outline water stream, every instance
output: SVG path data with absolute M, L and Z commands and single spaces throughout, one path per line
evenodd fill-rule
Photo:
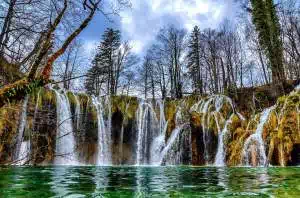
M 111 111 L 110 98 L 97 97 L 93 98 L 93 103 L 96 108 L 97 112 L 98 134 L 98 152 L 97 165 L 111 165 L 112 163 L 111 148 Z M 105 120 L 105 110 L 103 105 L 105 105 L 108 109 L 108 119 Z
M 218 145 L 216 157 L 214 165 L 217 166 L 226 166 L 225 158 L 226 154 L 226 145 L 224 145 L 224 142 L 227 135 L 229 131 L 228 130 L 228 126 L 231 122 L 232 118 L 234 115 L 233 113 L 230 118 L 225 122 L 225 125 L 222 131 L 220 133 L 220 129 L 218 130 L 219 132 L 218 141 Z M 216 121 L 218 124 L 217 120 L 216 118 Z
M 264 110 L 261 114 L 260 120 L 258 125 L 257 126 L 255 133 L 251 135 L 246 139 L 242 153 L 244 161 L 244 164 L 248 166 L 251 165 L 250 162 L 250 155 L 252 158 L 254 152 L 257 154 L 254 156 L 258 157 L 257 164 L 259 166 L 266 166 L 267 164 L 267 159 L 265 151 L 265 147 L 262 135 L 264 128 L 265 124 L 268 120 L 271 113 L 275 108 L 275 106 L 274 106 Z M 255 161 L 257 160 L 255 159 L 251 159 Z
M 226 146 L 224 145 L 224 141 L 228 132 L 228 126 L 235 110 L 232 100 L 228 97 L 223 95 L 214 95 L 207 98 L 208 99 L 203 99 L 198 102 L 191 107 L 190 112 L 195 111 L 202 115 L 201 122 L 203 136 L 204 152 L 204 157 L 206 164 L 212 163 L 212 157 L 214 160 L 214 165 L 221 166 L 225 165 Z M 211 156 L 209 149 L 211 143 L 210 138 L 211 131 L 209 130 L 209 126 L 211 121 L 211 117 L 213 117 L 218 129 L 218 144 L 217 153 L 215 157 Z M 223 117 L 222 112 L 221 114 L 223 108 L 226 103 L 231 109 L 231 114 L 229 118 Z M 223 128 L 221 128 L 220 121 L 224 120 L 225 118 L 225 123 Z M 238 113 L 238 116 L 242 119 L 244 119 L 242 115 Z M 219 116 L 222 119 L 218 119 Z
M 76 149 L 76 145 L 73 128 L 71 108 L 70 107 L 70 103 L 68 98 L 65 92 L 60 92 L 56 90 L 54 90 L 56 94 L 57 110 L 57 131 L 55 157 L 54 164 L 59 165 L 78 165 L 79 163 L 77 157 Z
M 22 164 L 23 161 L 24 163 L 24 155 L 29 155 L 29 153 L 24 154 L 25 151 L 24 146 L 23 140 L 25 128 L 26 128 L 27 120 L 27 109 L 29 97 L 27 94 L 24 99 L 18 127 L 18 133 L 16 142 L 16 146 L 14 156 L 14 161 L 17 161 L 17 164 Z M 22 146 L 23 144 L 23 148 Z

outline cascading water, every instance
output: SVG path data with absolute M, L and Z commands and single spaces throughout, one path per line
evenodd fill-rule
M 218 166 L 222 166 L 225 165 L 224 158 L 225 154 L 224 138 L 226 138 L 227 130 L 227 126 L 230 122 L 230 119 L 225 121 L 225 125 L 223 129 L 220 128 L 219 119 L 218 121 L 217 115 L 220 115 L 223 119 L 221 112 L 222 109 L 225 103 L 229 104 L 230 108 L 233 113 L 235 111 L 234 106 L 232 101 L 229 97 L 222 95 L 215 95 L 211 96 L 207 99 L 201 100 L 197 103 L 192 106 L 190 110 L 190 112 L 194 111 L 199 113 L 203 115 L 202 118 L 201 122 L 203 134 L 204 159 L 207 165 L 211 162 L 212 158 L 208 148 L 209 148 L 210 143 L 209 134 L 209 126 L 208 128 L 211 118 L 212 115 L 216 123 L 218 130 L 218 144 L 217 153 L 214 164 Z M 238 115 L 241 119 L 245 119 L 239 113 Z
M 182 112 L 182 108 L 179 106 L 178 105 L 177 110 L 175 116 L 175 122 L 176 126 L 178 126 L 184 124 L 185 122 L 183 118 Z
M 136 157 L 136 165 L 141 165 L 139 164 L 143 163 L 143 153 L 144 155 L 143 148 L 146 143 L 144 143 L 144 137 L 147 125 L 148 121 L 147 123 L 146 117 L 148 112 L 148 108 L 144 109 L 144 102 L 140 102 L 139 105 L 136 115 L 137 120 L 137 124 L 138 130 L 137 128 L 138 134 L 137 148 Z
M 102 97 L 97 97 L 99 98 L 94 97 L 93 99 L 93 103 L 96 108 L 97 112 L 98 133 L 98 150 L 97 165 L 112 165 L 111 146 L 111 105 L 110 98 L 108 97 L 104 98 L 104 102 Z M 105 111 L 104 109 L 103 102 L 107 108 L 108 107 L 108 118 L 107 120 L 103 119 L 105 118 Z
M 231 122 L 232 118 L 234 114 L 232 114 L 230 118 L 227 120 L 223 129 L 221 133 L 219 128 L 218 139 L 218 145 L 216 157 L 215 162 L 215 166 L 224 166 L 226 165 L 225 160 L 226 150 L 226 146 L 224 144 L 224 140 L 227 135 L 228 131 L 228 126 Z
M 159 100 L 157 101 L 157 105 L 159 108 L 160 113 L 159 126 L 159 133 L 157 137 L 155 137 L 152 143 L 151 148 L 151 153 L 150 160 L 152 165 L 160 165 L 160 163 L 161 153 L 165 145 L 166 132 L 167 130 L 168 125 L 168 121 L 165 120 L 164 107 L 164 101 Z
M 119 149 L 119 164 L 123 163 L 122 162 L 123 154 L 123 149 L 124 133 L 124 126 L 122 122 L 122 125 L 120 133 Z M 128 104 L 127 102 L 125 111 L 126 113 L 129 107 L 129 103 Z
M 245 142 L 244 147 L 242 153 L 244 161 L 244 164 L 248 166 L 250 165 L 250 160 L 249 162 L 250 157 L 249 156 L 254 152 L 253 148 L 255 147 L 256 156 L 258 156 L 258 166 L 266 166 L 267 164 L 267 158 L 266 156 L 264 142 L 262 138 L 262 135 L 265 123 L 267 122 L 271 113 L 275 108 L 275 106 L 274 106 L 264 110 L 261 114 L 260 120 L 256 130 L 254 134 L 250 135 Z
M 300 125 L 299 106 L 297 102 L 299 95 L 297 86 L 292 95 L 278 99 L 276 111 L 272 115 L 272 124 L 268 125 L 268 130 L 273 133 L 266 133 L 268 142 L 263 142 L 262 134 L 272 108 L 264 111 L 254 119 L 246 120 L 236 110 L 230 98 L 220 95 L 213 95 L 199 101 L 191 107 L 190 111 L 197 111 L 189 114 L 186 110 L 196 98 L 188 97 L 183 100 L 170 101 L 166 102 L 166 108 L 163 100 L 140 100 L 138 104 L 135 98 L 116 98 L 128 101 L 125 110 L 123 101 L 118 105 L 111 107 L 111 100 L 107 97 L 99 97 L 90 102 L 92 98 L 88 96 L 80 96 L 81 102 L 77 95 L 54 90 L 57 100 L 53 100 L 52 93 L 47 93 L 47 89 L 41 89 L 37 95 L 36 104 L 27 106 L 27 100 L 22 104 L 17 132 L 17 137 L 11 150 L 9 158 L 21 163 L 32 162 L 26 156 L 30 156 L 33 163 L 47 163 L 50 158 L 46 157 L 52 156 L 56 137 L 56 153 L 55 164 L 79 164 L 75 146 L 84 145 L 79 151 L 83 161 L 100 165 L 125 164 L 148 165 L 175 164 L 182 164 L 183 158 L 187 160 L 187 155 L 183 156 L 182 152 L 188 150 L 187 142 L 193 141 L 193 153 L 193 163 L 220 166 L 226 166 L 226 159 L 231 164 L 239 163 L 241 158 L 243 163 L 247 165 L 267 165 L 267 160 L 264 145 L 271 144 L 266 150 L 271 159 L 270 163 L 275 164 L 287 165 L 289 160 L 286 148 L 287 144 L 285 139 L 288 134 L 284 133 L 283 138 L 277 141 L 276 131 L 278 127 L 278 133 L 285 130 L 285 122 L 291 122 L 296 120 L 296 125 L 291 125 L 293 135 L 299 131 Z M 26 127 L 26 108 L 29 115 L 29 127 L 33 127 L 32 139 Z M 250 137 L 244 138 L 253 127 L 255 121 L 259 122 L 256 129 Z M 36 154 L 36 149 L 49 145 L 49 149 Z M 51 129 L 53 119 L 58 123 L 57 129 Z M 77 136 L 76 130 L 82 126 L 82 136 Z M 294 149 L 295 140 L 291 138 L 290 148 Z M 245 143 L 241 148 L 239 140 L 245 140 Z M 57 109 L 56 118 L 54 114 L 53 109 Z M 71 109 L 68 96 L 72 101 Z M 132 111 L 136 111 L 136 116 L 132 115 Z M 278 142 L 277 148 L 272 146 Z M 241 103 L 244 109 L 246 103 Z M 246 107 L 243 111 L 248 114 Z M 168 120 L 166 122 L 165 112 Z M 32 148 L 32 157 L 30 153 Z M 53 102 L 57 102 L 56 106 Z M 289 109 L 293 109 L 293 113 Z
M 27 141 L 22 141 L 19 154 L 18 155 L 18 159 L 17 157 L 18 161 L 16 163 L 16 165 L 23 165 L 28 163 L 30 159 L 30 142 L 29 140 Z
M 25 99 L 21 117 L 22 117 L 22 123 L 20 126 L 19 130 L 18 141 L 21 139 L 19 139 L 22 135 L 22 140 L 21 144 L 20 149 L 18 152 L 17 160 L 16 165 L 22 165 L 26 164 L 30 162 L 31 140 L 31 136 L 27 141 L 23 141 L 23 133 L 21 136 L 20 132 L 24 130 L 27 123 L 27 116 L 26 112 L 28 103 L 28 98 L 26 95 Z M 38 92 L 37 97 L 37 102 L 35 106 L 34 115 L 34 119 L 35 121 L 38 112 L 38 108 L 40 96 L 41 88 Z M 29 135 L 31 135 L 30 133 Z
M 154 110 L 151 104 L 143 100 L 139 101 L 139 106 L 136 114 L 137 122 L 137 133 L 138 131 L 137 140 L 136 161 L 136 165 L 151 164 L 152 164 L 151 159 L 153 155 L 151 154 L 157 154 L 155 153 L 151 153 L 151 148 L 153 140 L 159 135 L 157 125 L 158 127 L 158 121 Z
M 205 116 L 202 117 L 202 121 L 201 122 L 202 126 L 203 138 L 204 154 L 204 158 L 207 164 L 208 162 L 209 157 L 208 148 L 207 150 L 209 142 L 207 138 L 208 132 L 208 128 L 206 123 L 209 122 L 211 114 L 208 113 L 209 105 L 214 99 L 215 98 L 209 98 L 207 101 L 203 100 L 201 100 L 196 104 L 191 107 L 191 111 L 195 111 L 203 114 L 203 115 L 207 115 L 207 119 L 205 119 Z
M 165 147 L 161 153 L 160 165 L 161 163 L 162 165 L 166 157 L 170 151 L 172 147 L 175 143 L 178 138 L 179 135 L 181 131 L 184 126 L 185 125 L 180 125 L 182 126 L 177 127 L 172 133 L 170 137 L 167 142 Z
M 157 103 L 158 107 L 159 105 L 160 118 L 159 125 L 161 134 L 165 133 L 164 132 L 165 127 L 166 123 L 164 108 L 164 101 L 160 100 L 158 100 Z
M 77 95 L 73 94 L 75 99 L 76 105 L 75 110 L 76 124 L 76 129 L 78 130 L 80 127 L 80 122 L 81 112 L 80 103 Z
M 175 124 L 176 128 L 172 131 L 171 135 L 168 139 L 168 140 L 160 154 L 160 158 L 159 165 L 174 165 L 178 164 L 183 163 L 184 159 L 183 159 L 191 150 L 191 132 L 190 128 L 187 123 L 184 119 L 184 117 L 182 114 L 182 107 L 178 105 L 175 117 Z M 188 156 L 189 160 L 190 162 L 191 156 Z
M 186 145 L 191 145 L 191 141 L 190 130 L 189 126 L 186 124 L 182 124 L 174 129 L 164 148 L 161 153 L 160 164 L 161 165 L 175 165 L 183 163 L 183 159 L 186 154 L 187 154 L 185 149 L 186 149 Z M 191 158 L 190 154 L 188 157 Z M 190 153 L 190 150 L 187 151 L 188 152 Z M 188 143 L 185 142 L 187 141 Z
M 55 164 L 60 165 L 78 165 L 79 163 L 77 158 L 76 149 L 75 138 L 73 132 L 73 127 L 71 110 L 69 100 L 66 94 L 64 93 L 60 93 L 59 91 L 55 90 L 54 90 L 56 94 L 57 110 L 57 121 L 58 129 L 57 127 L 56 148 L 56 156 L 54 162 Z
M 161 163 L 161 157 L 163 149 L 166 145 L 165 144 L 165 139 L 167 128 L 168 122 L 166 122 L 165 128 L 163 130 L 162 134 L 155 138 L 152 144 L 151 149 L 151 165 L 160 165 Z
M 24 157 L 24 150 L 22 150 L 23 138 L 25 129 L 27 122 L 27 108 L 29 97 L 30 96 L 26 95 L 24 100 L 22 108 L 22 110 L 21 114 L 18 128 L 18 132 L 16 146 L 14 156 L 14 161 L 18 161 L 17 162 L 17 164 L 23 165 L 21 164 L 23 163 L 18 162 L 19 160 L 22 162 Z M 28 155 L 29 155 L 29 153 L 25 153 Z

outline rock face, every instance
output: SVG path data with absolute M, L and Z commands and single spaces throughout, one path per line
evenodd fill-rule
M 260 160 L 262 149 L 265 157 L 265 165 L 269 164 L 283 166 L 300 164 L 300 158 L 298 154 L 300 150 L 300 91 L 295 90 L 288 94 L 272 100 L 269 104 L 252 104 L 245 97 L 245 103 L 241 102 L 245 94 L 240 93 L 234 96 L 232 101 L 228 96 L 217 95 L 202 97 L 191 96 L 178 100 L 165 99 L 165 101 L 143 100 L 134 97 L 120 96 L 114 96 L 107 99 L 98 99 L 102 104 L 100 112 L 92 97 L 84 94 L 65 93 L 70 105 L 70 117 L 73 127 L 70 133 L 75 137 L 74 145 L 64 145 L 74 148 L 72 155 L 76 156 L 79 164 L 97 164 L 104 153 L 102 149 L 106 149 L 113 165 L 119 165 L 123 164 L 132 165 L 136 164 L 139 157 L 143 164 L 159 165 L 163 164 L 180 164 L 229 166 L 246 165 L 257 166 L 261 165 Z M 57 114 L 56 95 L 54 90 L 41 88 L 30 95 L 28 104 L 26 108 L 26 126 L 23 132 L 22 142 L 30 145 L 26 151 L 25 159 L 13 159 L 16 151 L 16 140 L 19 133 L 18 126 L 21 119 L 23 101 L 17 104 L 11 104 L 0 109 L 0 164 L 18 163 L 16 161 L 32 165 L 47 164 L 52 164 L 59 155 L 68 158 L 68 153 L 57 153 L 56 149 L 58 140 L 65 137 L 58 137 L 57 129 L 64 124 L 59 122 Z M 99 127 L 102 127 L 100 131 L 109 134 L 109 144 L 104 148 L 103 138 L 99 140 Z M 273 107 L 266 118 L 262 119 L 264 110 L 272 105 Z M 259 128 L 260 132 L 261 142 L 254 138 Z M 244 161 L 247 155 L 247 163 Z M 65 133 L 66 137 L 71 134 Z M 244 145 L 248 145 L 246 150 Z

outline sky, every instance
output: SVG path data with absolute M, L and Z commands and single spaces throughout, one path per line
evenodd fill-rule
M 154 40 L 156 35 L 160 28 L 170 24 L 172 24 L 180 28 L 184 28 L 189 31 L 197 24 L 201 29 L 209 28 L 215 28 L 226 18 L 230 18 L 235 15 L 236 11 L 234 0 L 131 0 L 132 6 L 133 7 L 122 10 L 119 14 L 119 16 L 113 16 L 109 20 L 100 13 L 96 15 L 91 23 L 80 37 L 84 44 L 85 53 L 91 57 L 94 51 L 101 39 L 101 36 L 106 28 L 111 27 L 121 30 L 122 34 L 123 40 L 130 40 L 133 48 L 133 52 L 139 55 L 143 55 L 149 46 Z

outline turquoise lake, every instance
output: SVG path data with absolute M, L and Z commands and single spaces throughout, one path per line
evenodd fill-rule
M 181 197 L 300 197 L 300 168 L 295 167 L 281 168 L 226 168 L 204 167 L 172 166 L 168 167 L 127 167 L 123 166 L 115 167 L 107 167 L 85 166 L 79 167 L 69 166 L 51 166 L 47 167 L 0 167 L 0 197 L 74 197 Z

